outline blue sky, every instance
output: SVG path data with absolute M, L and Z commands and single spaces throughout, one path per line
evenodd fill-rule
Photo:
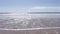
M 22 12 L 35 11 L 42 11 L 40 12 L 45 11 L 60 11 L 60 0 L 0 0 L 0 12 Z M 54 9 L 51 9 L 52 8 Z

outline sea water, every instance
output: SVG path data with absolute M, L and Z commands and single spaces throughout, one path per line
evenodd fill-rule
M 47 27 L 60 27 L 59 25 L 60 23 L 59 24 L 60 20 L 60 14 L 30 14 L 26 13 L 28 14 L 21 13 L 23 14 L 17 13 L 11 13 L 7 14 L 0 14 L 0 28 L 13 29 L 21 29 L 30 28 L 34 28 Z M 57 25 L 53 24 L 56 23 L 57 23 Z M 49 25 L 48 26 L 48 24 L 49 24 Z

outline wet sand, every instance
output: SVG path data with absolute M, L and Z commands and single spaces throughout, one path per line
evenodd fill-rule
M 0 34 L 60 34 L 60 29 L 41 29 L 37 30 L 22 30 L 16 31 L 18 30 L 14 31 L 16 30 L 0 30 Z

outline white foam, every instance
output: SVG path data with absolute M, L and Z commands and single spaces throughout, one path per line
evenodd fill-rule
M 17 30 L 15 31 L 24 30 L 34 30 L 45 29 L 56 29 L 60 28 L 60 27 L 43 27 L 39 28 L 32 28 L 20 29 L 1 29 L 0 27 L 0 30 L 15 30 L 13 31 Z

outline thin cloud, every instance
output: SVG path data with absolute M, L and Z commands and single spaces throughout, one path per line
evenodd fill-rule
M 36 12 L 42 11 L 40 12 L 47 12 L 48 11 L 53 12 L 57 12 L 55 11 L 60 12 L 60 7 L 45 7 L 35 6 L 37 7 L 33 7 L 29 10 L 33 12 L 35 11 Z
M 30 9 L 60 9 L 60 7 L 40 7 L 36 6 L 38 7 L 33 7 Z

